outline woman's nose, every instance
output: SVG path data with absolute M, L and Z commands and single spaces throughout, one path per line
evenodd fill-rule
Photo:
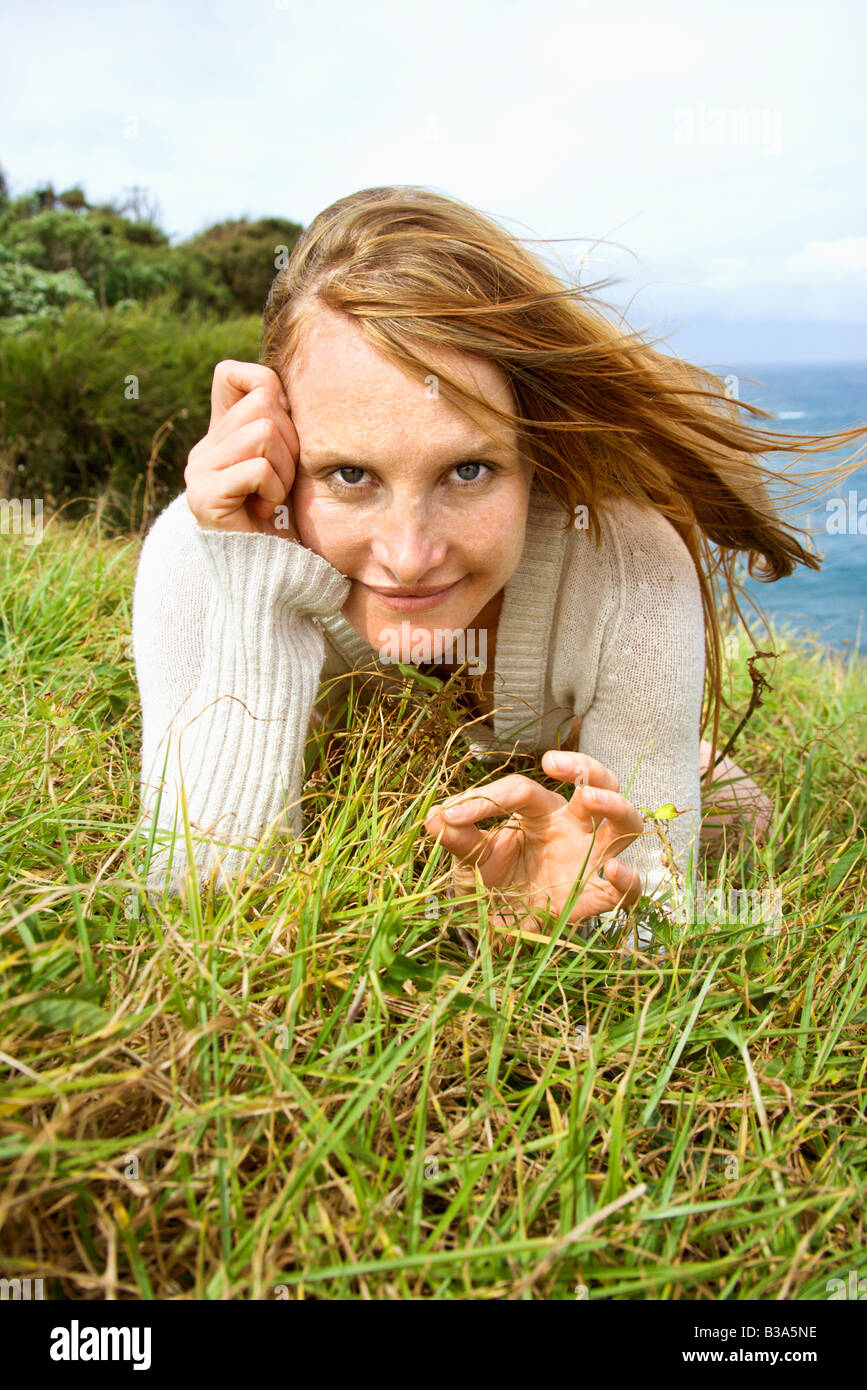
M 424 517 L 401 515 L 393 512 L 377 521 L 371 539 L 371 550 L 378 564 L 394 575 L 397 582 L 407 587 L 422 581 L 427 574 L 434 572 L 443 564 L 448 548 L 448 540 Z

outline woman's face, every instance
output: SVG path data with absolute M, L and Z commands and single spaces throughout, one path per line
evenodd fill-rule
M 371 646 L 381 651 L 409 626 L 416 641 L 441 629 L 468 629 L 479 615 L 483 628 L 499 610 L 499 594 L 517 566 L 523 549 L 532 465 L 518 455 L 515 433 L 490 417 L 497 439 L 493 445 L 473 422 L 437 394 L 436 378 L 424 384 L 397 368 L 368 343 L 358 325 L 347 315 L 319 306 L 288 369 L 284 383 L 301 449 L 291 503 L 300 540 L 352 580 L 342 615 Z M 435 367 L 440 362 L 497 408 L 516 409 L 506 375 L 490 362 L 451 351 L 429 359 Z M 395 591 L 425 591 L 429 598 L 398 602 Z

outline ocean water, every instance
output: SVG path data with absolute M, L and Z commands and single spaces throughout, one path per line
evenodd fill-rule
M 711 365 L 717 375 L 738 377 L 738 398 L 774 413 L 774 421 L 743 415 L 759 427 L 787 434 L 824 433 L 863 425 L 866 434 L 843 448 L 804 457 L 773 451 L 761 461 L 774 470 L 789 464 L 789 474 L 796 480 L 802 473 L 838 465 L 858 454 L 865 458 L 859 469 L 815 498 L 789 506 L 781 515 L 789 527 L 804 527 L 811 540 L 797 534 L 803 545 L 825 557 L 818 572 L 799 564 L 791 576 L 768 585 L 747 578 L 745 588 L 773 623 L 814 638 L 843 653 L 867 651 L 867 363 L 757 365 L 741 364 Z M 740 605 L 757 640 L 764 631 L 760 617 L 744 602 Z M 843 529 L 836 534 L 833 522 L 842 516 Z M 768 488 L 776 498 L 777 488 Z M 841 501 L 829 508 L 832 499 Z

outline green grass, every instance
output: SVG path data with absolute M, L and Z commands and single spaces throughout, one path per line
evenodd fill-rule
M 718 883 L 742 889 L 772 880 L 783 895 L 783 923 L 775 934 L 737 923 L 659 929 L 668 953 L 642 954 L 598 933 L 583 941 L 555 922 L 530 946 L 492 953 L 483 899 L 447 900 L 447 859 L 421 828 L 431 804 L 491 772 L 469 764 L 447 737 L 455 717 L 447 691 L 392 696 L 348 712 L 350 731 L 310 734 L 304 832 L 284 881 L 146 907 L 135 891 L 139 712 L 127 642 L 138 541 L 108 539 L 92 521 L 48 527 L 38 547 L 0 537 L 0 651 L 3 657 L 0 981 L 0 1274 L 43 1277 L 50 1298 L 826 1299 L 826 1281 L 865 1268 L 865 847 L 865 665 L 780 636 L 769 692 L 733 755 L 777 800 L 772 846 L 720 864 Z M 746 643 L 731 663 L 733 706 L 747 707 Z M 453 927 L 476 931 L 479 949 L 470 960 Z

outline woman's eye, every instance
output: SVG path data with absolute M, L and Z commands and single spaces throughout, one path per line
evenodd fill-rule
M 342 466 L 335 470 L 335 474 L 350 473 L 361 474 L 365 471 L 360 467 L 346 466 Z M 349 486 L 354 486 L 358 479 L 349 481 Z M 345 479 L 338 480 L 345 482 Z
M 490 472 L 489 466 L 481 461 L 475 460 L 472 460 L 456 465 L 456 471 L 463 469 L 485 468 Z M 462 478 L 461 482 L 470 483 L 482 481 L 486 475 L 483 475 L 472 478 Z
M 342 475 L 364 475 L 366 470 L 359 466 L 342 465 L 337 467 L 329 476 L 334 486 L 347 492 L 365 490 L 360 476 L 347 478 Z M 469 488 L 484 482 L 497 471 L 492 465 L 480 460 L 468 460 L 454 466 L 453 472 L 459 473 L 463 470 L 485 470 L 482 474 L 470 478 L 462 477 L 457 480 L 460 487 Z

